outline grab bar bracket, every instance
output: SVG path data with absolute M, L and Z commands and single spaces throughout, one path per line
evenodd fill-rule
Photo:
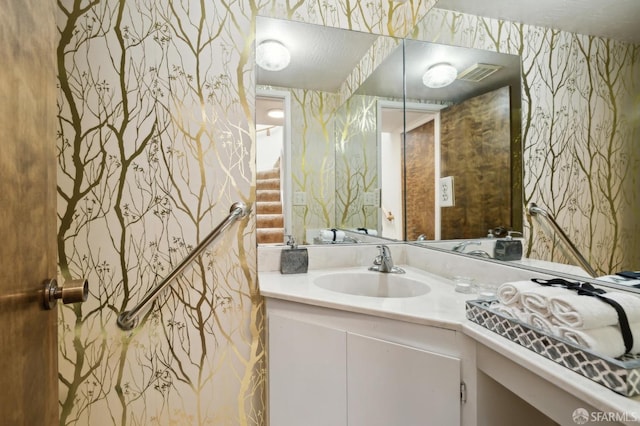
M 530 203 L 528 210 L 528 213 L 532 216 L 541 216 L 547 221 L 558 235 L 560 239 L 568 248 L 580 265 L 590 276 L 594 278 L 598 275 L 585 258 L 554 219 L 552 215 L 545 210 L 541 208 L 534 203 Z

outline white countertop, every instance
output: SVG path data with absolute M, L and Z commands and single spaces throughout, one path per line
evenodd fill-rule
M 384 298 L 350 295 L 324 289 L 313 283 L 314 279 L 323 274 L 339 272 L 368 271 L 365 266 L 331 268 L 310 270 L 305 274 L 282 275 L 279 271 L 258 272 L 259 285 L 261 296 L 370 315 L 458 331 L 499 353 L 601 411 L 627 413 L 640 421 L 640 396 L 631 398 L 620 395 L 580 375 L 466 319 L 465 310 L 465 301 L 478 298 L 476 294 L 464 294 L 455 292 L 452 281 L 407 265 L 398 265 L 406 270 L 406 277 L 420 280 L 430 286 L 430 291 L 422 296 L 403 298 Z
M 465 300 L 478 298 L 475 294 L 455 293 L 453 283 L 449 281 L 410 266 L 399 265 L 407 272 L 401 276 L 419 280 L 426 283 L 431 289 L 426 295 L 404 298 L 384 298 L 350 295 L 321 288 L 313 283 L 316 277 L 330 273 L 362 271 L 375 275 L 380 273 L 367 271 L 367 267 L 352 267 L 311 270 L 305 274 L 296 274 L 284 275 L 279 272 L 259 272 L 259 290 L 263 296 L 371 315 L 460 331 L 465 320 Z

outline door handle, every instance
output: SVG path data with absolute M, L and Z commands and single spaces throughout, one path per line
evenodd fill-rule
M 87 300 L 88 296 L 88 281 L 85 279 L 79 279 L 67 281 L 62 287 L 59 287 L 56 278 L 52 278 L 44 281 L 43 300 L 44 308 L 49 310 L 56 306 L 57 300 L 62 299 L 63 304 L 77 303 L 81 303 Z

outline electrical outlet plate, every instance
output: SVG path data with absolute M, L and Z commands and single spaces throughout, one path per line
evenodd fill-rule
M 455 205 L 454 184 L 454 180 L 453 176 L 449 176 L 440 178 L 440 207 L 451 207 Z

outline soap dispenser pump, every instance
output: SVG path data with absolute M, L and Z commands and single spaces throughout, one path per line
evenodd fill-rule
M 521 234 L 516 231 L 508 231 L 507 236 L 501 239 L 497 239 L 495 245 L 494 258 L 498 260 L 510 261 L 513 260 L 521 260 L 523 251 L 522 242 L 518 239 L 514 239 L 512 234 Z
M 297 243 L 292 235 L 287 235 L 287 240 L 286 245 L 290 247 L 289 249 L 283 249 L 281 252 L 281 267 L 280 269 L 282 274 L 288 274 L 307 273 L 308 269 L 308 253 L 307 248 L 298 248 Z

